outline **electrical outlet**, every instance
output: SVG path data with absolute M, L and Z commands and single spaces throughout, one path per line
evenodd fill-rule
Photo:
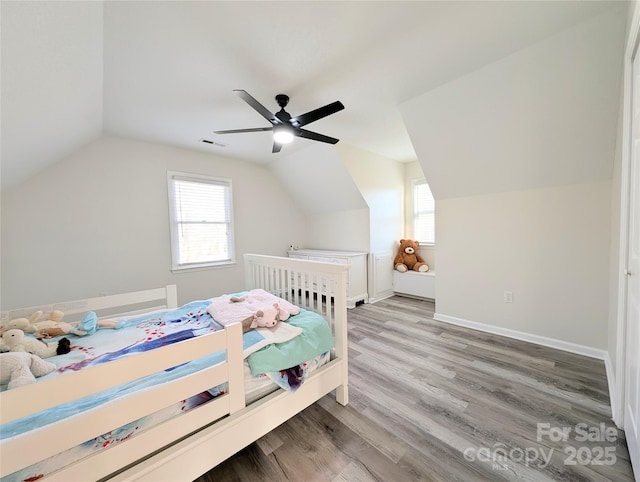
M 513 292 L 511 291 L 505 291 L 504 294 L 504 302 L 507 303 L 512 303 L 513 301 Z

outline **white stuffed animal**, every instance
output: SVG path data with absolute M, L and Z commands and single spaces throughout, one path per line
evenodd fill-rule
M 37 321 L 42 315 L 42 311 L 37 311 L 28 318 L 16 318 L 4 323 L 0 326 L 0 334 L 11 329 L 20 329 L 25 332 L 33 332 L 33 323 Z
M 45 314 L 43 311 L 36 311 L 28 318 L 16 318 L 4 323 L 0 327 L 0 333 L 13 329 L 19 329 L 26 333 L 35 333 L 40 330 L 50 329 L 65 324 L 65 323 L 61 321 L 65 313 L 59 310 L 55 310 Z
M 63 338 L 56 343 L 48 343 L 25 335 L 23 331 L 18 329 L 12 329 L 2 333 L 2 347 L 3 351 L 18 352 L 25 352 L 37 355 L 42 358 L 46 358 L 71 352 L 70 351 L 70 342 L 67 338 Z
M 48 374 L 52 372 L 56 369 L 56 364 L 43 360 L 36 355 L 24 352 L 0 353 L 0 385 L 8 384 L 8 389 L 11 389 L 30 384 L 36 382 L 36 377 L 40 377 Z
M 38 316 L 31 324 L 27 330 L 22 330 L 28 333 L 34 333 L 39 330 L 53 328 L 64 322 L 61 321 L 64 316 L 64 312 L 57 310 L 44 314 L 41 310 L 33 314 Z

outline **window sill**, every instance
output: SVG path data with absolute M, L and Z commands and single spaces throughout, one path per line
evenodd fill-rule
M 432 248 L 435 247 L 435 243 L 432 243 L 422 242 L 418 240 L 419 246 L 419 248 L 428 247 Z
M 179 267 L 173 267 L 171 271 L 175 274 L 186 273 L 191 272 L 202 271 L 232 267 L 238 264 L 234 261 L 227 262 L 214 264 L 205 264 L 189 266 Z

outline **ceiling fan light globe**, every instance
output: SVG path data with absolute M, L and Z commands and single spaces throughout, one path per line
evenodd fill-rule
M 294 136 L 293 135 L 289 130 L 285 129 L 274 130 L 274 141 L 280 144 L 286 144 L 292 142 Z

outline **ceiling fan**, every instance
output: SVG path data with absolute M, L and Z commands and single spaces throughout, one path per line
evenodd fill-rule
M 224 134 L 269 131 L 274 131 L 274 141 L 272 153 L 280 152 L 283 144 L 290 142 L 295 136 L 332 144 L 336 144 L 340 140 L 301 128 L 308 124 L 344 109 L 344 105 L 339 101 L 334 102 L 301 115 L 293 117 L 284 110 L 290 100 L 286 94 L 279 94 L 274 97 L 281 109 L 275 115 L 244 90 L 233 90 L 249 105 L 273 125 L 268 127 L 215 131 L 215 134 Z

